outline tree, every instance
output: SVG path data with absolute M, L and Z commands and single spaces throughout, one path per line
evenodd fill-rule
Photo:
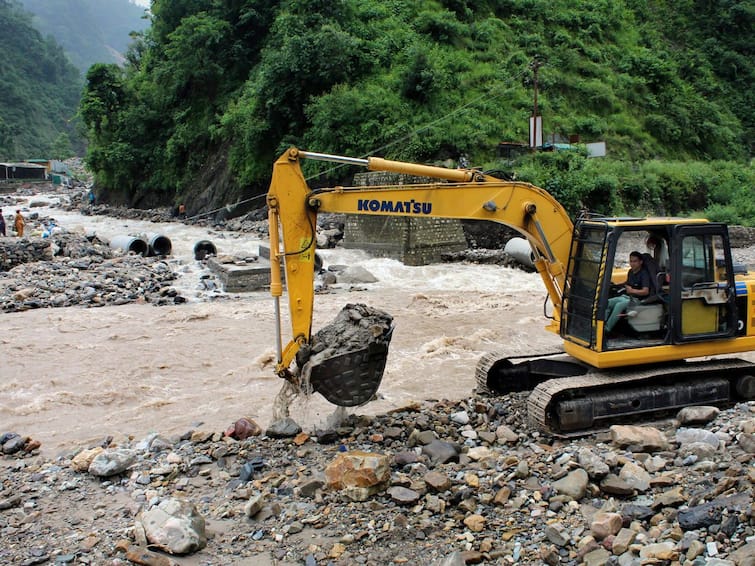
M 80 103 L 80 115 L 89 132 L 91 141 L 95 143 L 105 143 L 117 137 L 120 115 L 124 110 L 124 105 L 126 100 L 123 69 L 114 64 L 99 64 L 92 65 L 87 73 L 85 90 Z
M 67 133 L 61 132 L 54 141 L 51 150 L 51 156 L 53 159 L 64 160 L 73 157 L 75 154 L 69 137 Z
M 70 122 L 75 114 L 81 86 L 78 71 L 70 64 L 57 43 L 51 38 L 45 38 L 33 27 L 31 15 L 21 10 L 19 2 L 0 2 L 0 52 L 2 56 L 0 63 L 0 125 L 0 160 L 14 160 L 46 155 L 51 149 L 54 139 L 62 132 L 68 132 L 76 146 L 81 146 L 81 139 L 70 127 Z
M 529 64 L 537 56 L 544 64 L 540 72 L 538 105 L 547 135 L 580 134 L 584 141 L 606 140 L 611 156 L 631 163 L 648 159 L 747 158 L 747 133 L 755 115 L 748 62 L 752 54 L 748 2 L 735 1 L 557 0 L 547 4 L 523 0 L 390 0 L 153 0 L 152 25 L 129 51 L 123 74 L 111 70 L 94 77 L 82 105 L 102 179 L 121 179 L 128 170 L 134 194 L 162 193 L 170 201 L 193 184 L 203 195 L 209 178 L 223 178 L 223 200 L 264 192 L 273 160 L 289 144 L 337 153 L 378 154 L 402 160 L 436 161 L 468 154 L 472 163 L 493 162 L 499 141 L 526 141 L 533 90 Z M 621 200 L 621 178 L 608 173 L 594 184 L 585 173 L 571 189 L 564 175 L 557 179 L 572 201 L 594 197 L 603 210 Z M 647 203 L 690 202 L 654 192 Z M 598 198 L 615 187 L 616 198 Z

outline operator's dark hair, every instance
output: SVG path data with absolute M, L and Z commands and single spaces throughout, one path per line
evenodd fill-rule
M 641 261 L 645 262 L 644 261 L 643 254 L 638 251 L 632 251 L 630 254 L 630 258 L 633 257 L 635 257 Z

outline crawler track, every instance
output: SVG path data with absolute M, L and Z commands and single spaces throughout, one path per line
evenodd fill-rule
M 475 372 L 477 393 L 488 396 L 492 396 L 502 393 L 518 391 L 525 391 L 533 389 L 535 384 L 529 382 L 526 378 L 522 379 L 513 376 L 507 380 L 507 387 L 505 391 L 497 391 L 489 386 L 489 380 L 490 376 L 502 362 L 512 361 L 515 365 L 519 360 L 550 357 L 564 355 L 562 348 L 555 347 L 551 347 L 546 349 L 531 351 L 526 355 L 511 357 L 503 350 L 499 350 L 491 351 L 483 355 L 478 361 Z
M 637 367 L 631 369 L 601 370 L 587 366 L 564 354 L 531 355 L 526 359 L 502 357 L 501 352 L 490 352 L 479 361 L 476 372 L 478 392 L 494 394 L 531 390 L 528 400 L 528 415 L 532 425 L 545 432 L 558 436 L 578 436 L 613 423 L 636 418 L 641 415 L 677 409 L 686 406 L 704 404 L 718 405 L 755 398 L 755 364 L 740 359 L 728 358 Z

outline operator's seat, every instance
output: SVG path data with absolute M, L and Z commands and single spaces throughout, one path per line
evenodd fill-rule
M 648 273 L 650 280 L 649 295 L 637 302 L 631 303 L 627 310 L 627 321 L 630 327 L 637 332 L 649 332 L 661 330 L 664 316 L 664 307 L 665 299 L 661 292 L 662 285 L 659 282 L 659 268 L 654 258 L 649 253 L 643 253 L 643 267 Z

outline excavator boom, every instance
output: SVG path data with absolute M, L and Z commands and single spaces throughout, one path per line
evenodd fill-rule
M 279 346 L 277 374 L 286 375 L 298 349 L 310 341 L 314 294 L 313 287 L 317 216 L 318 212 L 433 218 L 475 219 L 498 222 L 516 230 L 529 241 L 536 256 L 535 265 L 543 280 L 554 307 L 552 331 L 558 332 L 560 307 L 564 291 L 565 263 L 570 249 L 573 224 L 563 207 L 547 192 L 530 184 L 500 180 L 473 170 L 456 170 L 418 164 L 397 162 L 378 158 L 360 159 L 307 152 L 292 147 L 276 161 L 267 198 L 271 241 L 271 291 L 279 311 L 278 299 L 282 294 L 280 271 L 282 260 L 285 269 L 293 338 L 284 348 Z M 405 186 L 359 187 L 341 187 L 313 190 L 308 187 L 300 167 L 303 158 L 359 165 L 373 171 L 388 171 L 439 179 L 443 182 Z M 276 227 L 280 227 L 283 247 L 280 252 L 280 241 Z

